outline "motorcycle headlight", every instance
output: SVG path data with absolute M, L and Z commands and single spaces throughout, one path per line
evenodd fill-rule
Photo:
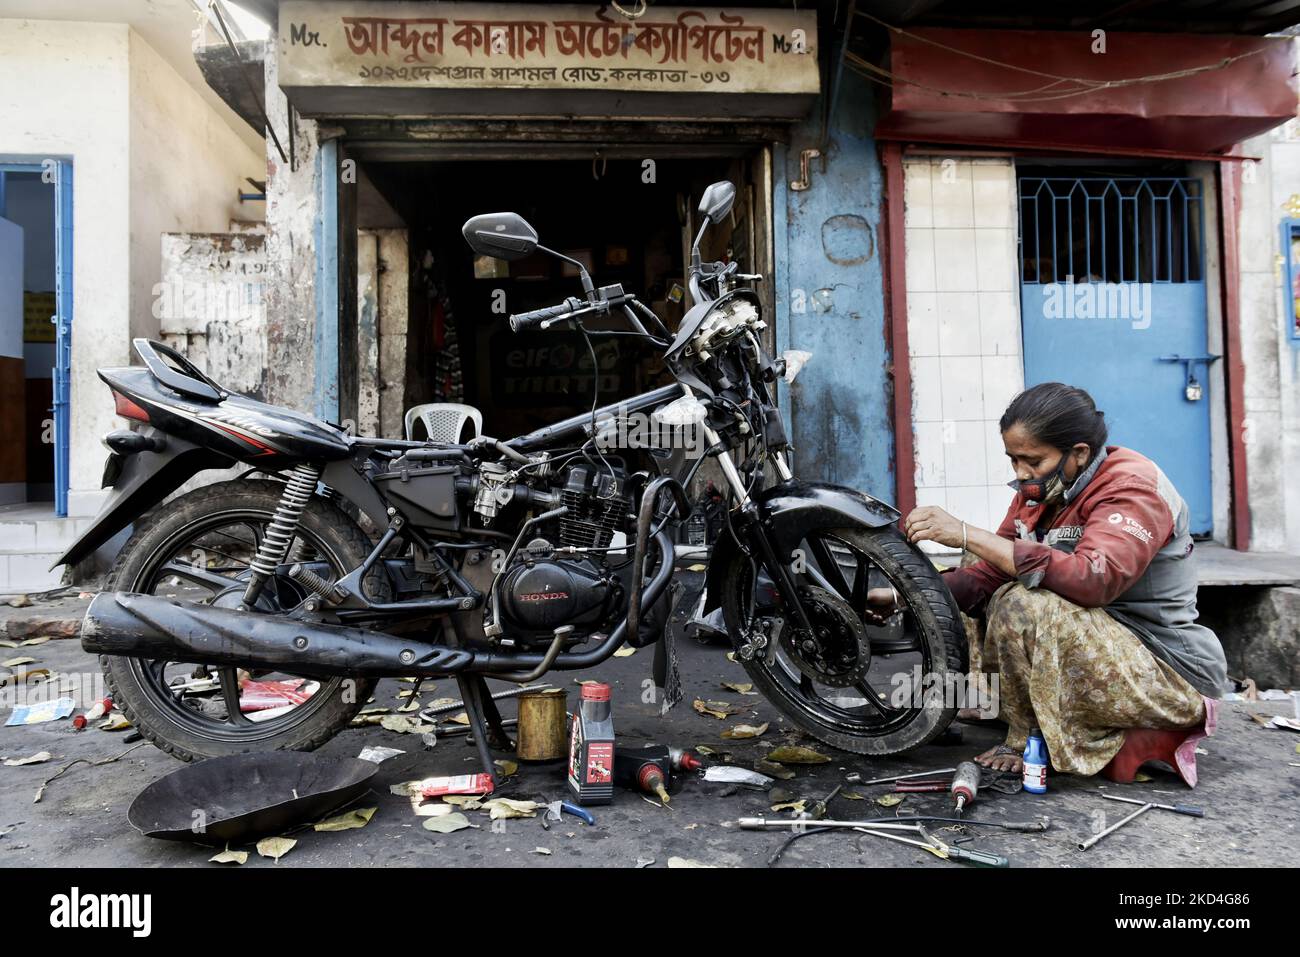
M 732 299 L 717 306 L 707 314 L 697 333 L 697 342 L 708 343 L 718 337 L 724 337 L 741 328 L 758 322 L 758 308 L 752 303 L 743 299 Z
M 707 408 L 700 400 L 693 396 L 683 396 L 655 411 L 653 415 L 654 420 L 665 427 L 684 427 L 696 425 L 704 421 L 707 415 Z

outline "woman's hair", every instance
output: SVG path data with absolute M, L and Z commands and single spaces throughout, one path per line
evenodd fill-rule
M 1078 443 L 1087 443 L 1092 455 L 1105 446 L 1109 431 L 1103 413 L 1097 409 L 1091 396 L 1084 390 L 1057 382 L 1037 384 L 1023 391 L 1014 398 L 999 421 L 1000 431 L 1004 433 L 1013 426 L 1019 424 L 1039 442 L 1066 451 Z

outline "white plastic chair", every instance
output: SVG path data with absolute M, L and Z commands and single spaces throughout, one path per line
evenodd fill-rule
M 427 403 L 411 407 L 405 414 L 405 435 L 408 440 L 415 440 L 414 429 L 417 420 L 423 423 L 429 441 L 434 443 L 455 444 L 465 442 L 480 435 L 482 428 L 482 413 L 473 406 L 457 403 Z M 464 434 L 468 425 L 470 429 L 469 435 Z

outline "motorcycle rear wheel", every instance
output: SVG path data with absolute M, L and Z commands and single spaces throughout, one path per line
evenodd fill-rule
M 348 725 L 374 691 L 374 681 L 336 677 L 319 679 L 299 688 L 317 687 L 305 701 L 264 722 L 247 719 L 249 668 L 197 668 L 187 677 L 202 682 L 199 673 L 216 675 L 219 686 L 214 694 L 204 695 L 180 689 L 193 664 L 104 655 L 99 658 L 115 707 L 154 745 L 184 762 L 257 750 L 315 750 Z M 108 576 L 104 590 L 166 595 L 201 603 L 240 594 L 248 576 L 247 561 L 260 533 L 272 519 L 284 488 L 279 482 L 259 480 L 235 480 L 194 489 L 159 507 L 138 522 Z M 303 512 L 291 550 L 305 547 L 316 562 L 327 564 L 333 581 L 360 564 L 372 548 L 370 540 L 340 508 L 319 497 L 313 497 Z M 267 582 L 257 606 L 271 615 L 292 606 L 305 595 L 292 583 L 278 577 Z M 374 574 L 366 582 L 367 592 L 379 600 L 387 597 L 387 583 Z M 258 679 L 297 681 L 302 676 L 258 675 Z
M 873 639 L 870 655 L 838 674 L 830 673 L 820 652 L 814 657 L 799 649 L 799 643 L 822 645 L 819 636 L 800 633 L 787 622 L 778 641 L 778 651 L 770 665 L 765 654 L 746 662 L 740 653 L 747 640 L 747 625 L 755 594 L 755 560 L 736 550 L 724 572 L 727 588 L 721 600 L 724 618 L 739 660 L 762 693 L 803 731 L 834 747 L 854 753 L 883 756 L 912 750 L 936 739 L 954 719 L 965 686 L 966 638 L 957 607 L 934 565 L 893 526 L 877 529 L 861 527 L 809 529 L 799 547 L 805 568 L 795 579 L 823 608 L 813 625 L 833 636 L 838 630 L 845 647 L 857 647 L 863 634 Z M 891 584 L 896 589 L 900 608 L 888 628 L 878 627 L 864 614 L 866 589 Z M 851 608 L 862 628 L 844 619 Z

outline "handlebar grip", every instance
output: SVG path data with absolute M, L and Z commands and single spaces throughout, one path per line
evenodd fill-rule
M 577 299 L 569 298 L 564 303 L 527 312 L 511 315 L 508 320 L 512 332 L 518 333 L 535 327 L 546 321 L 561 317 L 574 311 L 581 304 Z

